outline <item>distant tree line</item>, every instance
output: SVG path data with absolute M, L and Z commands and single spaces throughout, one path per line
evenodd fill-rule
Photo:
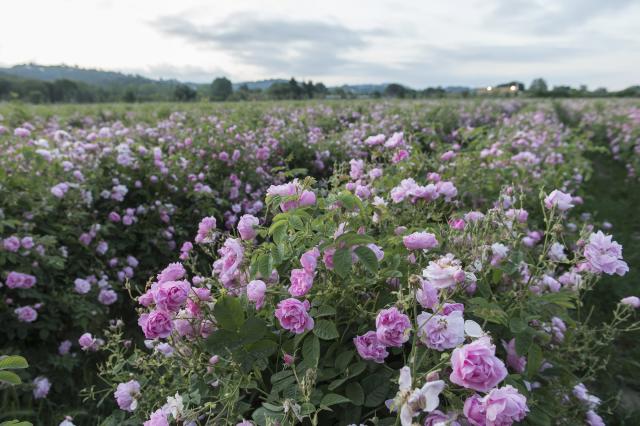
M 288 81 L 276 81 L 265 89 L 249 88 L 245 83 L 234 89 L 232 82 L 226 77 L 215 78 L 211 84 L 186 84 L 175 82 L 146 81 L 138 83 L 95 85 L 64 79 L 49 82 L 0 74 L 0 101 L 17 100 L 33 103 L 76 103 L 174 101 L 185 102 L 209 100 L 214 101 L 298 100 L 331 98 L 348 99 L 361 97 L 376 98 L 421 99 L 430 98 L 492 96 L 566 97 L 640 97 L 640 86 L 633 86 L 620 91 L 609 92 L 604 87 L 591 91 L 584 85 L 577 88 L 566 86 L 555 86 L 550 89 L 543 78 L 536 78 L 527 89 L 521 82 L 511 82 L 497 85 L 493 88 L 482 88 L 478 89 L 460 88 L 453 90 L 437 87 L 429 87 L 419 91 L 396 83 L 387 84 L 383 91 L 375 91 L 365 94 L 352 92 L 348 87 L 327 88 L 322 82 L 303 81 L 299 82 L 292 78 Z

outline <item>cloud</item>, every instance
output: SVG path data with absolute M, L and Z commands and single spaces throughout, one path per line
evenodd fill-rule
M 365 48 L 369 45 L 368 38 L 384 34 L 382 30 L 357 31 L 336 23 L 317 20 L 290 20 L 283 18 L 266 18 L 244 13 L 232 15 L 221 22 L 208 25 L 198 25 L 182 17 L 165 16 L 153 21 L 152 25 L 162 33 L 226 53 L 244 63 L 261 69 L 266 73 L 298 75 L 328 75 L 357 64 L 352 55 L 356 50 Z
M 565 0 L 561 1 L 537 0 L 496 0 L 493 10 L 488 16 L 487 23 L 493 26 L 503 26 L 510 29 L 516 29 L 522 32 L 528 32 L 539 35 L 553 35 L 565 33 L 583 27 L 596 18 L 612 14 L 623 12 L 632 5 L 637 4 L 636 0 Z

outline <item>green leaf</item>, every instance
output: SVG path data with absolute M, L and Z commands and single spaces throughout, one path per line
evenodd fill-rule
M 302 220 L 299 216 L 295 215 L 291 215 L 289 218 L 289 222 L 294 229 L 299 230 L 303 230 L 304 228 L 304 224 Z
M 333 258 L 334 269 L 339 275 L 343 277 L 350 273 L 352 264 L 352 258 L 350 249 L 344 248 L 340 248 L 335 251 Z
M 257 269 L 262 278 L 266 279 L 270 277 L 273 269 L 273 257 L 269 254 L 263 254 L 258 257 L 257 262 Z
M 316 407 L 311 403 L 306 402 L 308 403 L 305 403 L 301 404 L 300 411 L 300 415 L 305 416 L 306 416 L 316 411 Z
M 360 246 L 355 248 L 355 252 L 359 259 L 367 270 L 373 274 L 376 274 L 378 269 L 378 261 L 376 256 L 374 252 L 369 248 L 365 246 Z
M 25 421 L 21 421 L 17 420 L 13 419 L 15 420 L 3 421 L 4 422 L 0 423 L 0 426 L 33 426 L 31 422 Z
M 510 329 L 513 333 L 518 334 L 523 332 L 528 328 L 528 324 L 523 320 L 520 318 L 514 318 L 510 321 L 509 325 Z
M 529 328 L 528 330 L 520 334 L 516 335 L 516 340 L 515 344 L 517 355 L 523 355 L 527 354 L 532 343 L 533 339 L 533 335 Z
M 287 233 L 288 225 L 287 221 L 282 220 L 277 222 L 273 223 L 269 229 L 269 234 L 272 235 L 273 239 L 276 243 L 280 243 L 285 240 Z
M 528 376 L 532 378 L 537 374 L 542 364 L 543 360 L 543 354 L 542 350 L 539 346 L 535 344 L 531 344 L 529 348 L 527 360 L 527 372 Z
M 18 385 L 22 382 L 19 376 L 14 373 L 10 371 L 0 371 L 0 382 L 5 382 L 14 385 Z
M 361 385 L 357 382 L 351 382 L 346 385 L 345 392 L 346 396 L 351 400 L 354 405 L 359 406 L 363 405 L 365 397 L 364 392 Z
M 320 343 L 318 337 L 314 335 L 310 334 L 305 339 L 303 344 L 302 351 L 303 358 L 308 365 L 312 367 L 317 366 L 319 360 L 320 354 Z
M 384 402 L 387 396 L 389 389 L 389 380 L 385 376 L 378 374 L 374 374 L 364 378 L 361 382 L 365 395 L 366 395 L 364 405 L 366 407 L 376 407 Z
M 490 302 L 483 298 L 479 297 L 470 299 L 471 307 L 471 312 L 482 319 L 498 324 L 507 325 L 508 318 L 507 315 L 501 307 L 495 303 Z
M 317 320 L 313 329 L 313 333 L 320 338 L 324 340 L 332 340 L 338 338 L 339 334 L 334 323 L 328 320 Z
M 244 322 L 244 311 L 239 299 L 237 297 L 227 296 L 223 296 L 217 300 L 214 309 L 214 315 L 217 323 L 220 328 L 228 330 L 238 330 Z
M 366 366 L 367 365 L 365 361 L 357 361 L 359 362 L 353 364 L 349 366 L 347 370 L 348 376 L 350 378 L 352 378 L 360 374 L 365 370 Z
M 327 407 L 334 405 L 351 402 L 349 399 L 341 395 L 332 393 L 331 393 L 324 395 L 321 401 L 321 405 L 323 405 Z
M 335 367 L 339 370 L 345 370 L 350 362 L 354 355 L 354 352 L 350 350 L 343 352 L 339 355 L 336 358 L 335 363 Z
M 360 234 L 356 232 L 351 231 L 343 234 L 338 237 L 335 242 L 336 245 L 339 245 L 343 243 L 348 246 L 352 246 L 356 245 L 365 244 L 375 243 L 375 239 L 370 236 L 364 234 Z
M 267 334 L 268 330 L 266 323 L 261 319 L 254 317 L 250 318 L 242 324 L 239 334 L 242 340 L 243 344 L 250 344 L 258 341 L 264 337 Z
M 328 316 L 332 316 L 336 314 L 336 309 L 332 306 L 325 304 L 323 304 L 317 308 L 317 310 L 314 316 L 317 318 L 318 317 Z
M 354 210 L 357 206 L 360 210 L 364 209 L 362 203 L 358 197 L 347 191 L 343 191 L 343 192 L 339 194 L 337 198 L 345 209 L 350 210 Z
M 24 357 L 15 355 L 7 356 L 0 359 L 0 370 L 13 369 L 23 369 L 28 367 L 28 363 Z
M 332 391 L 333 390 L 334 390 L 343 384 L 347 379 L 348 378 L 342 378 L 334 380 L 328 385 L 328 389 Z

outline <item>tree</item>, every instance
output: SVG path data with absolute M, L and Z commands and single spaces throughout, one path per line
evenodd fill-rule
M 548 91 L 548 87 L 546 81 L 542 78 L 537 78 L 532 81 L 532 82 L 529 88 L 529 90 L 533 95 L 538 96 L 544 96 L 546 95 Z
M 175 100 L 180 101 L 191 101 L 196 99 L 197 93 L 194 89 L 185 84 L 178 84 L 174 91 L 174 96 Z
M 227 100 L 233 91 L 231 81 L 225 77 L 218 77 L 212 82 L 211 87 L 211 100 L 216 101 L 223 101 Z
M 391 83 L 384 89 L 384 93 L 383 93 L 385 97 L 390 97 L 403 98 L 405 97 L 407 93 L 407 89 L 403 86 L 399 84 L 395 83 Z
M 295 79 L 295 78 L 292 77 L 289 82 L 289 86 L 292 99 L 301 99 L 304 92 L 303 88 L 300 87 Z

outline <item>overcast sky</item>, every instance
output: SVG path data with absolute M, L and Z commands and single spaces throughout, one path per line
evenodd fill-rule
M 399 82 L 418 88 L 435 85 L 459 85 L 482 86 L 517 79 L 528 85 L 534 77 L 543 76 L 552 85 L 568 84 L 617 89 L 640 83 L 640 0 L 450 0 L 444 1 L 322 0 L 0 0 L 0 64 L 7 65 L 30 62 L 50 65 L 59 63 L 136 73 L 155 78 L 175 78 L 186 81 L 206 82 L 219 75 L 226 75 L 232 82 L 294 76 L 298 79 L 311 79 L 329 84 Z

